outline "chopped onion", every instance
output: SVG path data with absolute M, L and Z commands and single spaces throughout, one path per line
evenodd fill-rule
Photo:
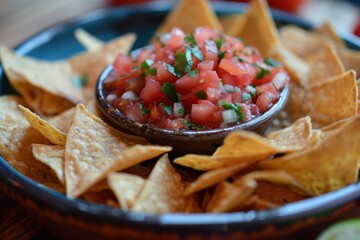
M 132 91 L 129 90 L 129 91 L 124 92 L 121 97 L 121 99 L 137 100 L 138 100 L 138 96 Z
M 256 90 L 255 87 L 254 87 L 250 85 L 249 85 L 247 86 L 246 86 L 245 90 L 253 96 L 256 94 Z
M 224 84 L 224 86 L 223 86 L 225 91 L 229 93 L 230 92 L 239 92 L 241 91 L 240 88 L 229 84 Z
M 110 94 L 106 97 L 106 101 L 108 102 L 112 102 L 115 98 L 116 100 L 117 95 L 115 94 Z
M 232 123 L 236 123 L 238 119 L 237 116 L 236 112 L 232 109 L 230 109 L 222 111 L 223 122 L 227 124 Z
M 286 85 L 288 76 L 285 72 L 279 72 L 273 77 L 272 82 L 275 86 L 277 90 L 280 90 Z
M 173 111 L 174 117 L 178 117 L 176 118 L 182 117 L 184 116 L 185 110 L 183 104 L 179 102 L 175 102 L 173 105 Z

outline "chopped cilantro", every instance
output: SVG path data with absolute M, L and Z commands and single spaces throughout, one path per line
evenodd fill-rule
M 219 61 L 223 58 L 224 58 L 226 52 L 218 52 Z
M 199 70 L 197 69 L 195 69 L 191 71 L 187 74 L 191 77 L 194 77 L 199 74 Z
M 175 89 L 175 86 L 172 84 L 168 82 L 166 82 L 162 85 L 161 90 L 166 96 L 170 101 L 175 102 L 179 102 L 180 100 L 178 95 Z
M 172 65 L 165 63 L 166 69 L 172 74 L 177 77 L 181 77 L 182 76 Z
M 218 50 L 220 50 L 221 46 L 226 43 L 226 40 L 222 34 L 219 39 L 214 39 L 214 43 L 216 44 Z
M 175 55 L 175 61 L 174 66 L 177 71 L 182 73 L 186 73 L 190 72 L 193 64 L 192 56 L 191 51 L 189 48 L 185 48 L 185 52 L 183 53 L 179 53 Z
M 141 69 L 144 70 L 150 69 L 150 67 L 154 62 L 154 61 L 150 59 L 146 59 L 148 60 L 143 60 L 145 61 L 141 62 Z
M 145 73 L 152 75 L 156 75 L 157 74 L 157 70 L 155 67 L 150 69 Z
M 204 125 L 197 124 L 190 121 L 184 120 L 184 124 L 186 129 L 193 130 L 203 130 L 205 128 Z
M 179 108 L 177 111 L 178 114 L 181 115 L 185 112 L 185 110 L 182 106 L 182 108 Z
M 254 66 L 258 68 L 258 69 L 261 71 L 257 73 L 256 78 L 257 79 L 262 79 L 265 75 L 270 74 L 270 71 L 262 67 L 255 63 Z
M 195 93 L 195 94 L 198 99 L 206 100 L 205 99 L 207 98 L 206 93 L 202 90 L 199 91 Z
M 191 32 L 189 35 L 185 36 L 184 41 L 186 43 L 187 43 L 192 47 L 196 46 L 197 44 L 197 42 L 193 34 Z
M 235 110 L 235 112 L 238 118 L 238 119 L 240 123 L 243 119 L 243 115 L 242 112 L 241 105 L 230 103 L 223 101 L 221 101 L 221 104 L 223 108 L 227 110 L 230 109 Z
M 191 54 L 195 56 L 199 61 L 203 61 L 203 55 L 199 48 L 197 47 L 193 47 L 189 48 L 191 47 L 185 47 L 190 50 Z
M 247 93 L 242 93 L 242 101 L 246 101 L 251 99 L 251 94 Z
M 141 110 L 141 114 L 144 115 L 148 114 L 150 111 L 149 109 L 145 108 L 143 104 L 142 103 L 138 103 Z
M 165 112 L 169 115 L 173 114 L 172 113 L 172 106 L 166 106 L 163 108 Z
M 274 59 L 270 58 L 266 58 L 265 60 L 264 58 L 264 63 L 272 67 L 280 67 L 281 65 L 281 63 Z
M 72 84 L 77 88 L 81 88 L 85 87 L 88 83 L 89 80 L 87 75 L 85 74 L 80 77 L 76 76 L 73 76 L 71 80 Z

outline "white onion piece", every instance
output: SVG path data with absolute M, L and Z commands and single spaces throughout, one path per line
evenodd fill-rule
M 178 117 L 183 117 L 185 112 L 184 105 L 183 107 L 182 103 L 178 102 L 175 102 L 173 105 L 173 111 L 174 117 L 180 118 Z
M 230 109 L 222 111 L 223 122 L 226 124 L 232 123 L 236 123 L 238 119 L 237 116 L 236 112 L 232 109 Z
M 115 98 L 116 100 L 117 95 L 115 94 L 110 94 L 106 97 L 106 101 L 108 102 L 112 102 Z
M 229 84 L 224 84 L 224 90 L 229 93 L 232 92 L 239 92 L 241 91 L 240 88 Z
M 286 85 L 288 76 L 285 72 L 280 72 L 278 73 L 273 77 L 272 82 L 275 86 L 277 90 L 280 90 Z
M 253 86 L 249 85 L 247 87 L 246 85 L 245 91 L 251 94 L 251 95 L 255 95 L 256 94 L 256 90 Z
M 121 97 L 121 99 L 126 100 L 124 99 L 134 100 L 138 100 L 138 96 L 133 92 L 129 90 L 129 91 L 124 92 Z

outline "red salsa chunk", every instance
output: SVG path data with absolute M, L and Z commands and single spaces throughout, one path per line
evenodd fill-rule
M 149 123 L 160 128 L 197 130 L 219 128 L 246 122 L 270 109 L 279 98 L 279 93 L 289 81 L 289 77 L 287 73 L 279 62 L 270 58 L 263 58 L 256 48 L 245 45 L 242 40 L 221 34 L 217 31 L 205 28 L 198 28 L 192 33 L 187 35 L 175 27 L 171 32 L 158 37 L 151 48 L 143 48 L 134 56 L 119 55 L 113 64 L 115 71 L 115 78 L 105 81 L 106 100 L 130 119 L 142 123 Z

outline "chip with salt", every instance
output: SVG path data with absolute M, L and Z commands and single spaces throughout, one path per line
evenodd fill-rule
M 5 123 L 17 124 L 24 125 L 29 125 L 28 121 L 25 119 L 22 111 L 18 109 L 18 105 L 24 105 L 26 104 L 22 98 L 18 96 L 12 95 L 6 95 L 0 97 L 0 122 Z
M 94 51 L 100 49 L 105 43 L 99 39 L 89 33 L 83 29 L 80 28 L 75 30 L 75 36 L 78 41 L 89 51 Z

